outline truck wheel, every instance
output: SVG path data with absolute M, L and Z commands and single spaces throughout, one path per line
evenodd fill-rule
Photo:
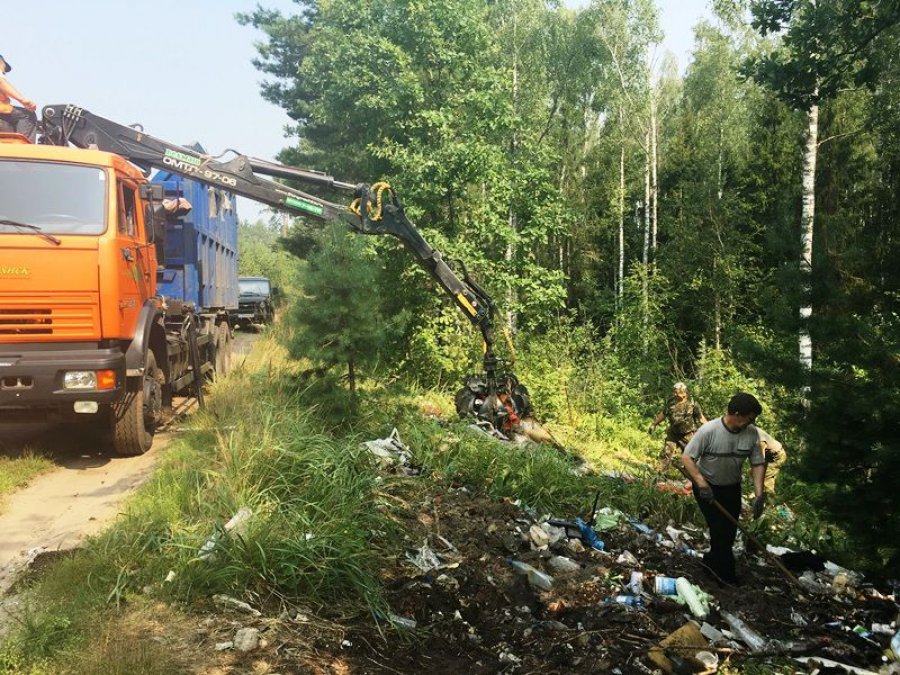
M 111 412 L 113 450 L 118 454 L 124 456 L 135 456 L 143 454 L 150 449 L 155 431 L 161 415 L 162 407 L 162 388 L 165 375 L 158 369 L 153 352 L 149 350 L 145 358 L 144 374 L 141 387 L 136 391 L 127 393 L 125 399 L 112 407 Z

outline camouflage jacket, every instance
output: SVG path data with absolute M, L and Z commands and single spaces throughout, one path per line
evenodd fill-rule
M 664 413 L 669 424 L 668 434 L 682 437 L 695 431 L 701 426 L 701 421 L 703 414 L 699 405 L 690 398 L 683 401 L 679 401 L 673 397 L 667 401 L 664 409 Z

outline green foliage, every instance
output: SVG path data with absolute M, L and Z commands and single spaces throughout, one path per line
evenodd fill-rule
M 542 420 L 562 422 L 578 428 L 584 420 L 580 418 L 590 406 L 596 395 L 594 387 L 597 383 L 595 364 L 597 358 L 595 338 L 589 326 L 578 325 L 572 317 L 559 317 L 557 324 L 543 334 L 531 336 L 519 354 L 518 377 L 529 389 L 534 405 Z
M 328 171 L 345 180 L 390 178 L 427 241 L 451 261 L 464 260 L 518 333 L 520 378 L 533 391 L 539 416 L 574 427 L 570 435 L 602 455 L 611 444 L 645 456 L 647 440 L 636 433 L 676 379 L 686 380 L 710 416 L 719 414 L 735 389 L 757 392 L 766 407 L 764 425 L 788 443 L 797 466 L 827 456 L 825 464 L 859 468 L 843 483 L 810 474 L 825 490 L 795 479 L 814 496 L 810 508 L 832 507 L 841 531 L 853 536 L 879 529 L 838 514 L 844 485 L 872 494 L 872 509 L 855 510 L 855 518 L 874 517 L 876 504 L 886 508 L 895 430 L 883 422 L 894 410 L 878 396 L 878 386 L 891 387 L 896 333 L 898 187 L 900 64 L 897 3 L 757 1 L 750 3 L 758 35 L 743 21 L 743 3 L 719 0 L 714 4 L 722 25 L 698 25 L 693 60 L 682 79 L 670 68 L 652 72 L 647 59 L 661 36 L 653 3 L 598 0 L 577 11 L 537 2 L 338 0 L 299 7 L 295 17 L 259 9 L 242 19 L 266 32 L 257 65 L 270 77 L 262 92 L 296 120 L 296 144 L 282 153 L 283 160 Z M 378 255 L 369 290 L 371 314 L 404 315 L 378 347 L 366 351 L 423 385 L 455 388 L 463 375 L 480 367 L 478 337 L 397 242 L 380 238 L 370 244 Z M 806 109 L 815 101 L 820 106 L 813 334 L 820 366 L 809 417 L 800 405 L 796 347 L 803 276 L 800 272 L 801 151 Z M 644 267 L 645 172 L 649 173 L 651 111 L 658 117 L 658 244 Z M 862 398 L 847 419 L 867 430 L 848 442 L 840 414 L 845 389 Z M 619 294 L 619 226 L 626 278 Z M 324 364 L 317 344 L 302 351 Z
M 298 261 L 292 258 L 287 251 L 280 248 L 278 241 L 278 232 L 271 227 L 259 222 L 253 224 L 241 221 L 238 230 L 238 271 L 240 276 L 259 276 L 269 278 L 272 285 L 285 290 L 295 288 L 298 269 Z
M 357 368 L 373 368 L 378 362 L 381 346 L 388 340 L 390 325 L 379 312 L 371 296 L 375 275 L 374 261 L 366 248 L 365 240 L 353 234 L 341 224 L 332 224 L 321 231 L 316 240 L 317 246 L 311 253 L 301 279 L 304 295 L 297 300 L 291 311 L 291 321 L 295 328 L 290 347 L 293 354 L 328 368 L 341 363 L 346 369 L 350 390 L 355 392 Z

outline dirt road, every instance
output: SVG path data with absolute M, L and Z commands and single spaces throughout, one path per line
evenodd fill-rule
M 171 434 L 159 433 L 151 450 L 143 456 L 124 458 L 100 449 L 96 437 L 83 431 L 76 425 L 20 425 L 0 424 L 0 453 L 15 456 L 28 449 L 46 456 L 58 465 L 56 470 L 37 478 L 27 487 L 7 497 L 0 510 L 0 598 L 6 592 L 30 551 L 43 548 L 52 551 L 72 549 L 85 537 L 102 531 L 119 512 L 121 504 L 150 474 L 156 462 L 171 440 Z M 234 357 L 239 360 L 246 356 L 257 336 L 253 332 L 241 331 L 235 333 Z M 184 400 L 177 400 L 179 412 L 188 412 Z
M 123 458 L 98 449 L 96 440 L 70 426 L 22 426 L 2 425 L 0 431 L 7 452 L 17 454 L 26 448 L 46 454 L 58 465 L 58 469 L 35 479 L 30 485 L 7 498 L 0 514 L 0 597 L 6 591 L 29 551 L 43 548 L 52 551 L 74 548 L 86 536 L 99 532 L 118 514 L 122 500 L 147 478 L 171 438 L 165 433 L 158 436 L 151 450 L 141 457 Z

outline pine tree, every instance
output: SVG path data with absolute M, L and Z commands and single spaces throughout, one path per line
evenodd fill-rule
M 297 329 L 291 345 L 292 355 L 310 360 L 327 368 L 342 365 L 346 367 L 346 375 L 350 391 L 355 393 L 359 369 L 373 366 L 377 362 L 381 347 L 387 339 L 389 324 L 384 320 L 372 295 L 376 270 L 374 261 L 367 255 L 366 240 L 337 223 L 327 227 L 318 234 L 301 279 L 304 295 L 296 304 L 293 316 Z

